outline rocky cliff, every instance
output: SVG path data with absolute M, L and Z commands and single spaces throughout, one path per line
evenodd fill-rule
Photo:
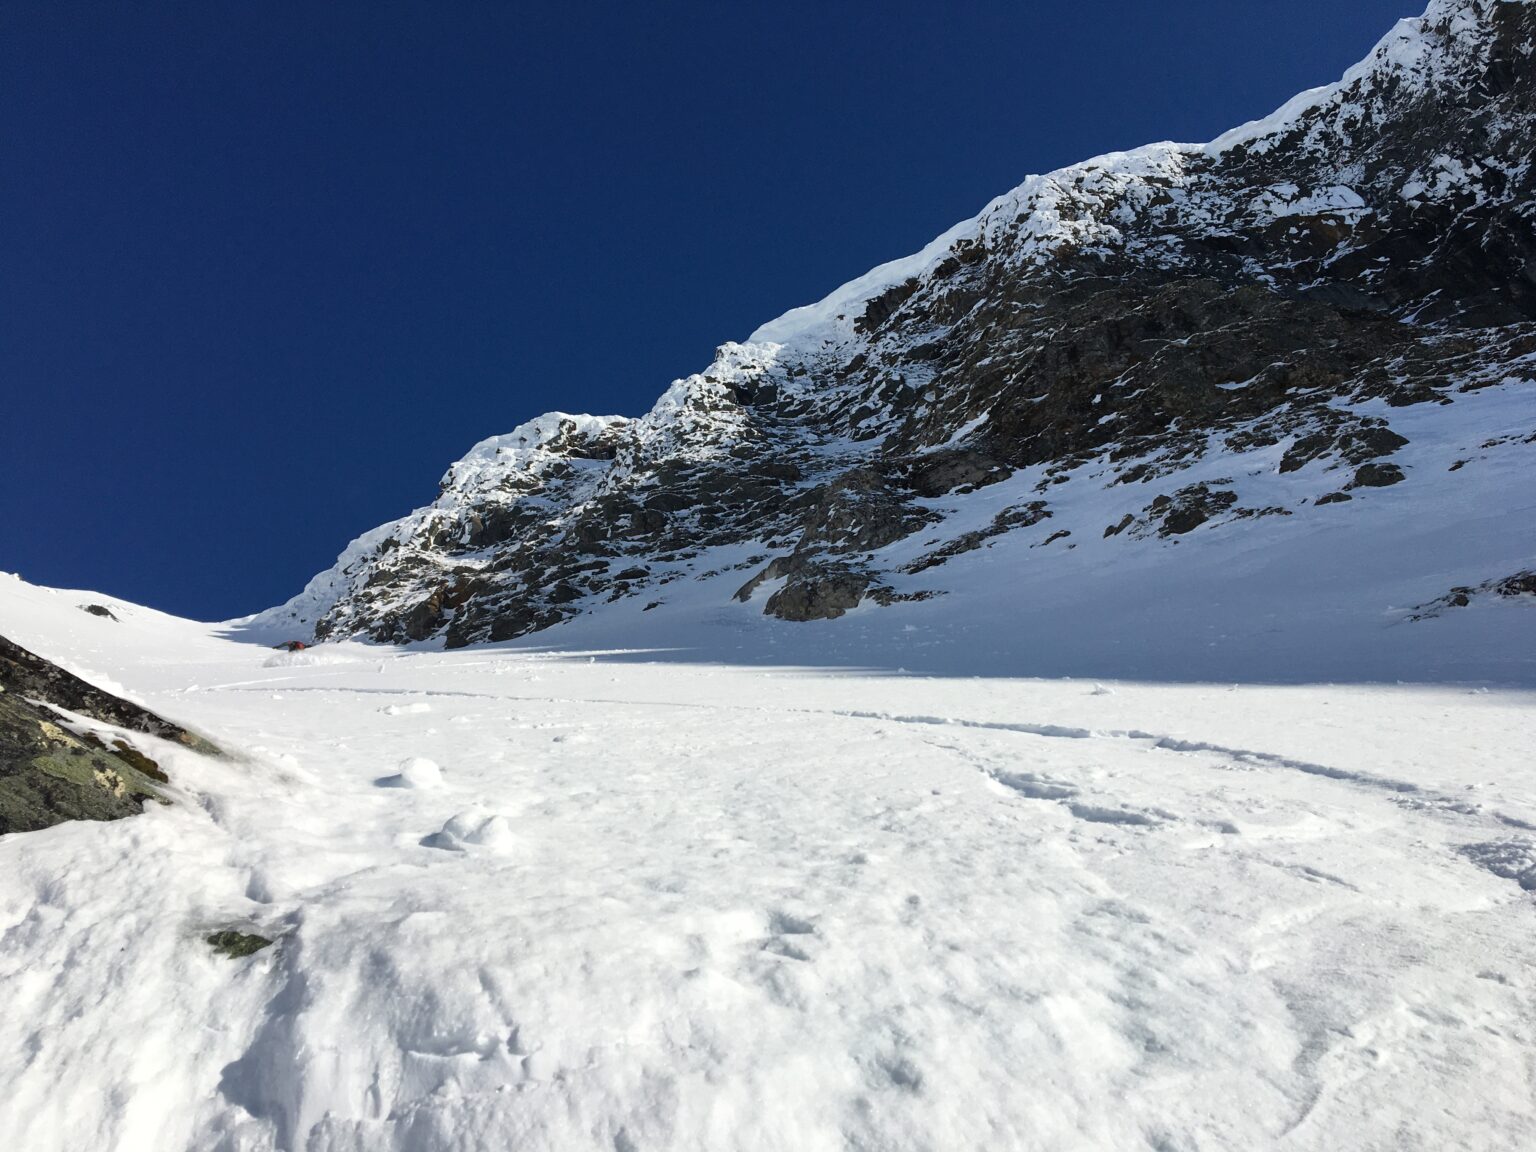
M 447 472 L 435 503 L 359 538 L 299 595 L 260 620 L 297 633 L 466 644 L 514 638 L 617 603 L 664 609 L 678 589 L 706 579 L 718 602 L 796 622 L 963 593 L 945 573 L 1004 539 L 1015 542 L 1007 570 L 989 578 L 1025 584 L 1082 545 L 1103 565 L 1198 534 L 1282 521 L 1324 525 L 1400 486 L 1418 499 L 1494 458 L 1527 474 L 1536 433 L 1536 5 L 1522 0 L 1436 0 L 1422 17 L 1402 22 L 1347 76 L 1207 145 L 1158 144 L 1031 178 L 913 256 L 887 265 L 721 349 L 707 370 L 678 381 L 638 420 L 550 414 L 480 444 Z M 1515 575 L 1493 570 L 1465 575 L 1468 588 Z M 1436 453 L 1413 455 L 1427 428 Z M 1473 411 L 1467 405 L 1485 393 L 1499 402 Z

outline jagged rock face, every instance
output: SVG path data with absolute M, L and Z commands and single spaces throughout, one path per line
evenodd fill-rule
M 1536 3 L 1495 0 L 1436 0 L 1422 18 L 1403 22 L 1337 86 L 1303 95 L 1275 115 L 1204 146 L 1160 144 L 1032 178 L 910 259 L 883 268 L 721 350 L 707 372 L 678 381 L 642 419 L 547 416 L 478 446 L 446 475 L 437 503 L 356 540 L 335 566 L 268 618 L 311 627 L 317 636 L 365 635 L 383 641 L 444 639 L 450 646 L 515 637 L 626 597 L 665 598 L 661 586 L 694 577 L 712 549 L 730 548 L 745 581 L 737 595 L 786 620 L 832 619 L 864 601 L 920 600 L 935 590 L 898 586 L 882 550 L 923 530 L 934 546 L 900 570 L 911 576 L 1053 517 L 1051 490 L 1091 471 L 1097 484 L 1128 487 L 1124 517 L 1107 525 L 1051 521 L 1049 542 L 1087 535 L 1158 541 L 1260 515 L 1321 515 L 1365 489 L 1422 482 L 1389 459 L 1408 441 L 1392 427 L 1392 412 L 1531 377 L 1536 357 Z M 1180 481 L 1190 463 L 1219 454 L 1243 473 L 1246 456 L 1280 448 L 1279 472 L 1307 478 L 1315 489 L 1303 509 L 1241 503 L 1230 488 Z M 1001 510 L 986 529 L 945 536 L 943 513 L 1024 469 L 1044 469 L 1033 498 Z

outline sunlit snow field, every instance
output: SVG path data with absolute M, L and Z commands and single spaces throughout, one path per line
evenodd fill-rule
M 0 839 L 0 1143 L 17 1150 L 700 1149 L 1511 1149 L 1536 1147 L 1536 900 L 1519 879 L 1536 886 L 1536 693 L 1473 687 L 1165 685 L 746 668 L 571 651 L 406 652 L 346 644 L 289 656 L 114 600 L 121 624 L 78 612 L 80 597 L 0 578 L 0 633 L 197 727 L 233 753 L 221 762 L 160 744 L 177 803 L 113 825 L 80 823 Z M 215 955 L 202 938 L 227 926 L 275 937 L 277 945 L 241 961 Z

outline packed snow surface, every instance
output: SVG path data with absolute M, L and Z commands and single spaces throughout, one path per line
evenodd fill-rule
M 489 647 L 451 653 L 324 645 L 326 659 L 286 660 L 202 626 L 108 600 L 120 623 L 79 612 L 80 598 L 0 576 L 0 634 L 127 690 L 230 750 L 221 760 L 162 746 L 175 803 L 114 824 L 76 823 L 0 839 L 0 1144 L 24 1150 L 394 1150 L 1061 1149 L 1516 1149 L 1536 1147 L 1536 693 L 1468 685 L 1261 685 L 1016 679 L 694 663 L 650 653 Z M 215 954 L 204 937 L 230 927 L 276 941 L 244 960 Z

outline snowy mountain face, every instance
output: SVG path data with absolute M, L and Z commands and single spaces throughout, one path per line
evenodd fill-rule
M 630 622 L 703 609 L 806 622 L 882 610 L 921 624 L 946 601 L 987 596 L 1019 608 L 1016 588 L 1085 587 L 1098 571 L 1147 571 L 1146 587 L 1199 588 L 1199 574 L 1264 548 L 1332 558 L 1360 613 L 1396 613 L 1406 628 L 1474 604 L 1516 598 L 1533 557 L 1529 474 L 1536 423 L 1536 4 L 1503 0 L 1435 0 L 1421 18 L 1401 22 L 1349 75 L 1205 146 L 1162 143 L 1031 178 L 912 257 L 887 265 L 721 349 L 706 371 L 677 381 L 641 419 L 549 415 L 481 444 L 448 471 L 435 504 L 362 536 L 296 599 L 256 619 L 273 630 L 392 641 L 442 639 L 449 647 L 522 636 L 584 615 Z M 1407 530 L 1432 540 L 1401 562 L 1382 558 Z M 1044 615 L 1069 604 L 1040 593 Z

